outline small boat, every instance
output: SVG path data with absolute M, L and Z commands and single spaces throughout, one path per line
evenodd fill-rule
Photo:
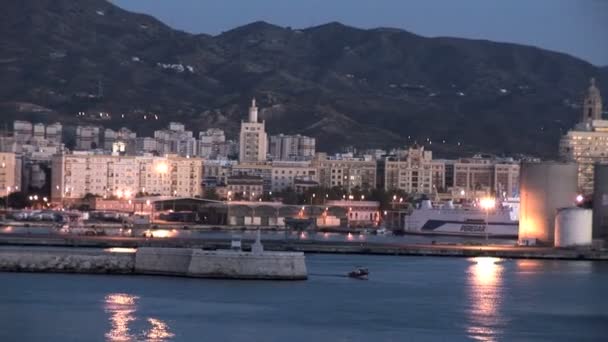
M 367 268 L 359 267 L 348 273 L 348 277 L 365 280 L 368 278 L 369 272 Z

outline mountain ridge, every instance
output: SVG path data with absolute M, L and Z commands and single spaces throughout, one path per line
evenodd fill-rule
M 589 78 L 597 77 L 604 93 L 608 93 L 608 67 L 599 68 L 569 55 L 523 45 L 448 37 L 426 38 L 404 30 L 387 28 L 361 29 L 334 22 L 303 29 L 287 28 L 260 21 L 241 26 L 214 36 L 174 30 L 151 16 L 131 13 L 103 0 L 26 0 L 9 2 L 0 18 L 0 74 L 5 82 L 0 85 L 0 102 L 27 102 L 54 110 L 52 118 L 75 123 L 77 111 L 105 111 L 113 114 L 110 121 L 83 120 L 113 127 L 131 125 L 142 133 L 149 133 L 171 121 L 183 121 L 196 131 L 217 125 L 235 137 L 251 97 L 256 96 L 261 107 L 260 117 L 265 119 L 270 133 L 301 133 L 317 136 L 320 148 L 333 152 L 347 145 L 385 147 L 427 142 L 429 148 L 441 154 L 460 154 L 480 151 L 498 153 L 524 153 L 550 157 L 556 154 L 559 136 L 577 121 L 580 102 Z M 142 122 L 143 113 L 158 113 L 160 120 Z M 17 117 L 18 112 L 3 117 Z

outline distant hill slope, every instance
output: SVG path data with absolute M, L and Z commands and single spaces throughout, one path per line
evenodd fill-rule
M 332 151 L 346 145 L 381 147 L 431 141 L 431 148 L 440 153 L 461 153 L 475 151 L 534 154 L 548 156 L 556 154 L 559 136 L 577 120 L 579 102 L 591 76 L 598 78 L 603 91 L 608 94 L 608 71 L 567 55 L 526 46 L 455 38 L 426 38 L 401 30 L 383 28 L 363 30 L 334 23 L 298 30 L 257 22 L 228 31 L 216 36 L 193 35 L 172 29 L 152 17 L 127 12 L 104 0 L 9 0 L 0 13 L 0 101 L 4 114 L 0 120 L 24 117 L 77 123 L 77 111 L 102 111 L 111 113 L 111 120 L 102 123 L 108 126 L 130 125 L 146 133 L 173 120 L 184 121 L 195 131 L 219 126 L 235 136 L 252 95 L 257 97 L 271 133 L 302 133 L 317 137 L 321 148 Z M 31 103 L 53 110 L 33 114 L 15 113 L 13 102 Z

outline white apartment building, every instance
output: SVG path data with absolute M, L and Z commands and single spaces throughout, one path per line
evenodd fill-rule
M 445 191 L 446 185 L 445 178 L 445 164 L 440 161 L 433 160 L 431 151 L 427 151 L 421 146 L 416 145 L 396 156 L 387 158 L 383 161 L 384 173 L 384 190 L 402 190 L 411 193 L 431 194 Z
M 100 136 L 101 132 L 100 127 L 94 126 L 77 126 L 76 133 L 76 150 L 87 151 L 94 149 L 97 149 L 102 147 L 100 144 Z
M 63 126 L 59 123 L 57 123 L 46 125 L 39 123 L 33 125 L 31 122 L 17 120 L 13 122 L 13 136 L 16 142 L 20 144 L 39 142 L 44 143 L 44 140 L 52 144 L 60 144 L 62 141 L 62 132 Z
M 320 186 L 328 188 L 337 187 L 342 187 L 345 191 L 350 191 L 355 188 L 366 189 L 372 189 L 376 187 L 376 174 L 377 168 L 376 161 L 369 157 L 356 158 L 351 155 L 337 155 L 331 158 L 323 153 L 317 153 L 312 165 L 318 170 L 318 178 Z
M 45 137 L 48 142 L 49 140 L 49 143 L 57 144 L 61 144 L 62 142 L 62 138 L 63 126 L 59 123 L 55 123 L 46 126 L 46 133 Z
M 227 182 L 227 178 L 232 175 L 232 168 L 236 165 L 236 161 L 224 160 L 205 160 L 204 165 L 204 172 L 203 170 L 204 178 L 204 186 L 211 188 L 216 187 L 220 185 L 225 185 Z
M 121 142 L 125 143 L 130 150 L 134 150 L 135 141 L 137 137 L 136 133 L 125 127 L 123 127 L 117 131 L 110 129 L 104 129 L 104 150 L 108 151 L 112 151 L 113 145 L 117 142 Z
M 562 138 L 560 142 L 560 155 L 564 160 L 578 163 L 578 180 L 579 190 L 586 194 L 593 193 L 594 164 L 599 163 L 604 164 L 608 164 L 608 120 L 603 120 L 602 115 L 602 100 L 600 92 L 595 83 L 593 78 L 583 103 L 582 121 L 566 134 Z
M 276 161 L 289 161 L 312 160 L 315 154 L 315 148 L 316 142 L 315 138 L 299 135 L 285 135 L 282 134 L 270 136 L 269 153 L 272 159 Z
M 519 192 L 519 183 L 520 163 L 514 160 L 508 159 L 485 158 L 479 155 L 472 158 L 462 158 L 452 163 L 453 167 L 453 173 L 451 187 L 465 192 L 465 195 L 469 193 L 474 194 L 481 192 L 490 193 L 500 196 L 511 197 L 517 196 Z
M 258 110 L 255 99 L 253 98 L 249 113 L 248 121 L 241 122 L 241 127 L 239 143 L 239 163 L 258 162 L 265 161 L 267 158 L 268 147 L 267 149 L 268 139 L 265 130 L 265 121 L 258 122 Z
M 188 158 L 171 155 L 166 157 L 142 156 L 122 156 L 96 155 L 88 153 L 75 153 L 54 156 L 52 164 L 52 184 L 51 188 L 53 201 L 60 201 L 64 199 L 79 199 L 88 194 L 92 194 L 105 197 L 132 198 L 138 193 L 167 196 L 193 197 L 202 195 L 203 160 L 196 158 Z
M 13 128 L 14 136 L 15 140 L 19 143 L 25 143 L 31 140 L 33 133 L 33 126 L 31 122 L 17 120 L 13 122 Z
M 232 176 L 241 176 L 245 175 L 249 176 L 258 177 L 263 180 L 263 191 L 266 192 L 272 191 L 272 165 L 267 162 L 259 162 L 255 163 L 240 163 L 232 167 Z
M 157 152 L 161 154 L 176 154 L 185 157 L 197 155 L 197 142 L 193 135 L 193 131 L 186 131 L 184 125 L 180 123 L 172 122 L 169 125 L 168 129 L 164 130 L 155 131 L 154 136 L 157 143 Z
M 32 139 L 36 141 L 40 141 L 45 139 L 45 125 L 41 123 L 37 123 L 33 125 L 33 134 Z
M 21 161 L 15 153 L 0 153 L 0 197 L 4 197 L 11 193 L 20 191 L 21 181 Z
M 296 187 L 295 184 L 297 180 L 306 181 L 318 182 L 318 172 L 317 168 L 312 166 L 311 162 L 294 162 L 277 161 L 272 162 L 271 191 L 276 192 L 284 191 L 289 188 L 295 191 Z
M 135 141 L 135 149 L 138 153 L 140 152 L 149 153 L 153 152 L 158 151 L 158 146 L 157 141 L 155 138 L 149 137 L 138 137 Z
M 226 140 L 225 134 L 223 130 L 215 128 L 212 128 L 200 133 L 199 132 L 198 152 L 198 156 L 205 159 L 216 159 L 221 153 L 220 149 L 223 144 L 225 144 Z

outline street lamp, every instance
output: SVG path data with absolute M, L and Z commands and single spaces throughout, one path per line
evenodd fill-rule
M 496 205 L 496 201 L 495 198 L 489 197 L 485 197 L 480 200 L 480 204 L 481 208 L 485 210 L 485 233 L 486 243 L 488 240 L 488 220 L 489 210 L 494 209 Z

